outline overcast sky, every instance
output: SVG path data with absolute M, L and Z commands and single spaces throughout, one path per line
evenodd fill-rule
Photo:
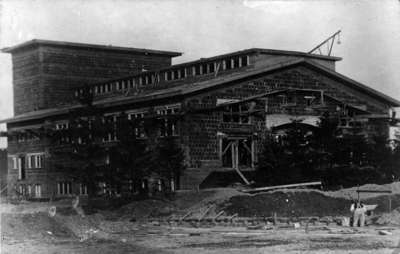
M 334 47 L 333 54 L 344 58 L 337 65 L 337 71 L 400 100 L 400 0 L 361 1 L 353 0 L 289 1 L 192 1 L 188 0 L 176 1 L 160 1 L 102 0 L 98 1 L 68 0 L 0 0 L 0 48 L 7 47 L 35 38 L 67 41 L 180 51 L 185 54 L 175 59 L 174 64 L 199 58 L 252 47 L 305 51 L 309 50 L 337 30 L 342 29 L 341 44 Z M 0 119 L 12 116 L 12 74 L 11 57 L 7 54 L 0 54 Z

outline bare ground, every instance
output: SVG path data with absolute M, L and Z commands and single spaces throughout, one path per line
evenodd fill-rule
M 259 206 L 261 210 L 265 210 L 263 203 L 275 204 L 282 209 L 289 205 L 291 209 L 299 209 L 310 200 L 318 201 L 316 205 L 322 212 L 323 207 L 313 194 L 307 199 L 299 199 L 298 196 L 303 196 L 308 190 L 280 192 L 274 193 L 274 200 L 265 203 L 264 194 L 260 195 L 244 196 L 231 188 L 191 193 L 189 192 L 181 193 L 172 200 L 147 200 L 140 202 L 133 202 L 113 211 L 96 213 L 82 218 L 72 213 L 59 213 L 54 217 L 49 217 L 47 211 L 50 205 L 56 205 L 64 210 L 70 206 L 70 200 L 60 204 L 28 203 L 20 205 L 1 204 L 1 240 L 0 253 L 91 253 L 95 254 L 106 253 L 177 253 L 182 254 L 213 253 L 231 254 L 242 253 L 367 253 L 400 253 L 400 226 L 394 226 L 400 217 L 398 210 L 380 217 L 383 221 L 391 223 L 391 227 L 370 226 L 357 230 L 337 226 L 331 227 L 313 226 L 306 232 L 304 225 L 300 229 L 288 228 L 278 228 L 258 230 L 249 230 L 243 227 L 224 227 L 220 226 L 201 228 L 163 225 L 159 226 L 153 225 L 148 220 L 148 215 L 161 216 L 170 216 L 175 213 L 180 216 L 190 211 L 197 217 L 203 213 L 204 209 L 213 204 L 218 210 L 212 211 L 213 215 L 222 207 L 227 208 L 226 204 L 246 204 L 245 200 L 253 200 L 246 211 Z M 381 229 L 391 232 L 391 235 L 379 235 Z M 371 201 L 380 201 L 381 197 L 371 197 Z M 349 201 L 341 199 L 338 206 Z M 399 195 L 393 195 L 395 204 Z M 239 212 L 238 207 L 229 212 Z M 386 201 L 386 197 L 382 198 L 382 206 Z M 331 193 L 326 200 L 331 201 Z M 139 220 L 131 220 L 132 216 Z M 327 207 L 332 210 L 331 204 Z

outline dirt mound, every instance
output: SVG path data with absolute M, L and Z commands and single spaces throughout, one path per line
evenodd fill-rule
M 219 204 L 223 203 L 234 196 L 248 195 L 231 188 L 219 188 L 215 189 L 195 191 L 178 191 L 174 196 L 169 199 L 150 199 L 138 201 L 134 201 L 115 210 L 107 211 L 101 211 L 107 220 L 130 220 L 134 219 L 139 221 L 157 217 L 168 217 L 173 215 L 178 217 L 190 212 L 191 217 L 201 216 L 210 206 L 214 206 L 214 209 L 210 209 L 208 214 L 214 214 L 218 211 L 214 210 Z
M 182 195 L 182 194 L 178 195 L 173 203 L 178 207 L 185 213 L 190 212 L 192 217 L 198 217 L 202 215 L 209 207 L 208 215 L 214 215 L 221 210 L 217 209 L 221 204 L 233 197 L 242 196 L 249 196 L 249 195 L 232 188 L 215 188 L 217 189 L 206 190 L 202 190 L 198 192 L 188 192 Z M 210 206 L 214 206 L 211 209 Z
M 104 231 L 101 226 L 104 219 L 103 215 L 98 214 L 82 217 L 78 215 L 62 216 L 55 216 L 54 219 L 58 224 L 63 226 L 67 228 L 72 232 L 74 236 L 82 240 L 94 237 L 100 239 L 108 239 L 109 235 L 108 232 Z
M 400 226 L 400 208 L 398 208 L 389 213 L 385 213 L 380 216 L 376 221 L 375 223 L 379 225 L 391 225 Z
M 272 216 L 273 213 L 277 213 L 277 216 L 291 217 L 310 216 L 323 216 L 348 215 L 351 203 L 347 200 L 339 198 L 328 197 L 318 192 L 313 191 L 289 192 L 276 191 L 272 193 L 262 193 L 251 196 L 234 196 L 227 202 L 221 205 L 221 209 L 225 210 L 229 214 L 233 214 L 238 213 L 239 216 L 247 217 L 251 217 L 255 216 L 260 217 L 267 217 Z
M 148 200 L 135 201 L 123 206 L 116 210 L 108 213 L 104 213 L 107 219 L 119 218 L 117 219 L 122 220 L 128 220 L 132 219 L 141 220 L 151 217 L 158 217 L 169 216 L 177 210 L 174 204 L 170 202 L 165 200 L 153 199 L 146 199 Z
M 73 236 L 73 232 L 67 227 L 59 223 L 53 218 L 49 217 L 47 213 L 41 212 L 36 213 L 28 214 L 17 214 L 1 213 L 1 234 L 6 237 L 9 237 L 14 239 L 39 238 L 37 239 L 56 237 L 67 238 Z

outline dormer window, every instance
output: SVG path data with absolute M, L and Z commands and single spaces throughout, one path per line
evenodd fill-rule
M 179 70 L 174 70 L 173 73 L 173 79 L 175 80 L 176 79 L 180 79 L 180 77 L 179 72 L 180 74 Z
M 166 74 L 166 80 L 168 81 L 172 80 L 172 72 L 171 71 L 167 71 Z
M 226 70 L 227 68 L 226 62 L 228 61 L 224 60 L 222 62 L 222 70 Z
M 249 64 L 249 56 L 242 56 L 241 59 L 241 66 L 248 66 Z
M 194 75 L 201 75 L 201 65 L 196 65 L 194 68 Z
M 232 59 L 229 59 L 225 61 L 226 63 L 225 69 L 230 70 L 228 69 L 232 69 Z
M 209 71 L 207 67 L 207 64 L 202 64 L 201 68 L 202 66 L 202 74 L 206 74 L 210 72 Z
M 241 67 L 240 58 L 239 57 L 235 57 L 233 60 L 233 67 L 236 68 Z
M 215 72 L 215 63 L 209 63 L 208 65 L 209 73 L 211 73 Z

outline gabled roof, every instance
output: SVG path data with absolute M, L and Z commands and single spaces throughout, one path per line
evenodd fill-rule
M 118 98 L 108 98 L 94 102 L 99 105 L 105 103 L 112 103 L 116 104 L 120 103 L 124 103 L 128 101 L 141 101 L 151 99 L 157 99 L 180 95 L 186 95 L 220 87 L 221 86 L 225 86 L 232 82 L 237 82 L 244 81 L 249 78 L 260 75 L 264 75 L 268 73 L 291 67 L 297 65 L 306 65 L 329 76 L 334 79 L 344 82 L 353 88 L 367 93 L 372 96 L 380 100 L 382 100 L 390 106 L 400 106 L 400 101 L 390 97 L 378 91 L 338 73 L 315 62 L 301 58 L 299 59 L 293 60 L 260 69 L 251 69 L 238 73 L 234 73 L 229 76 L 218 77 L 211 80 L 209 80 L 187 84 L 146 93 L 141 93 L 137 95 Z
M 10 47 L 4 48 L 0 50 L 5 53 L 13 53 L 20 50 L 41 45 L 60 47 L 74 48 L 78 48 L 96 50 L 118 51 L 136 53 L 143 54 L 162 55 L 172 57 L 180 56 L 183 54 L 179 52 L 146 49 L 140 48 L 124 47 L 108 45 L 91 44 L 70 42 L 61 41 L 57 41 L 37 39 L 35 39 Z
M 108 98 L 101 100 L 95 101 L 94 105 L 102 107 L 109 107 L 150 101 L 155 100 L 168 99 L 172 99 L 202 92 L 226 86 L 228 86 L 233 83 L 245 81 L 249 79 L 260 77 L 266 74 L 289 68 L 294 66 L 303 65 L 314 69 L 332 78 L 344 83 L 357 90 L 364 92 L 377 99 L 382 101 L 388 105 L 397 107 L 400 106 L 400 101 L 399 101 L 373 89 L 362 84 L 312 61 L 301 58 L 299 59 L 282 63 L 265 68 L 247 70 L 239 73 L 235 73 L 229 76 L 218 77 L 214 79 L 205 81 L 192 83 L 154 91 L 150 91 L 136 95 L 115 98 L 115 97 Z M 1 120 L 0 123 L 8 122 L 8 123 L 31 120 L 37 118 L 41 118 L 68 113 L 69 109 L 83 107 L 79 105 L 73 105 L 55 109 L 51 109 L 36 111 L 17 116 L 9 119 Z

